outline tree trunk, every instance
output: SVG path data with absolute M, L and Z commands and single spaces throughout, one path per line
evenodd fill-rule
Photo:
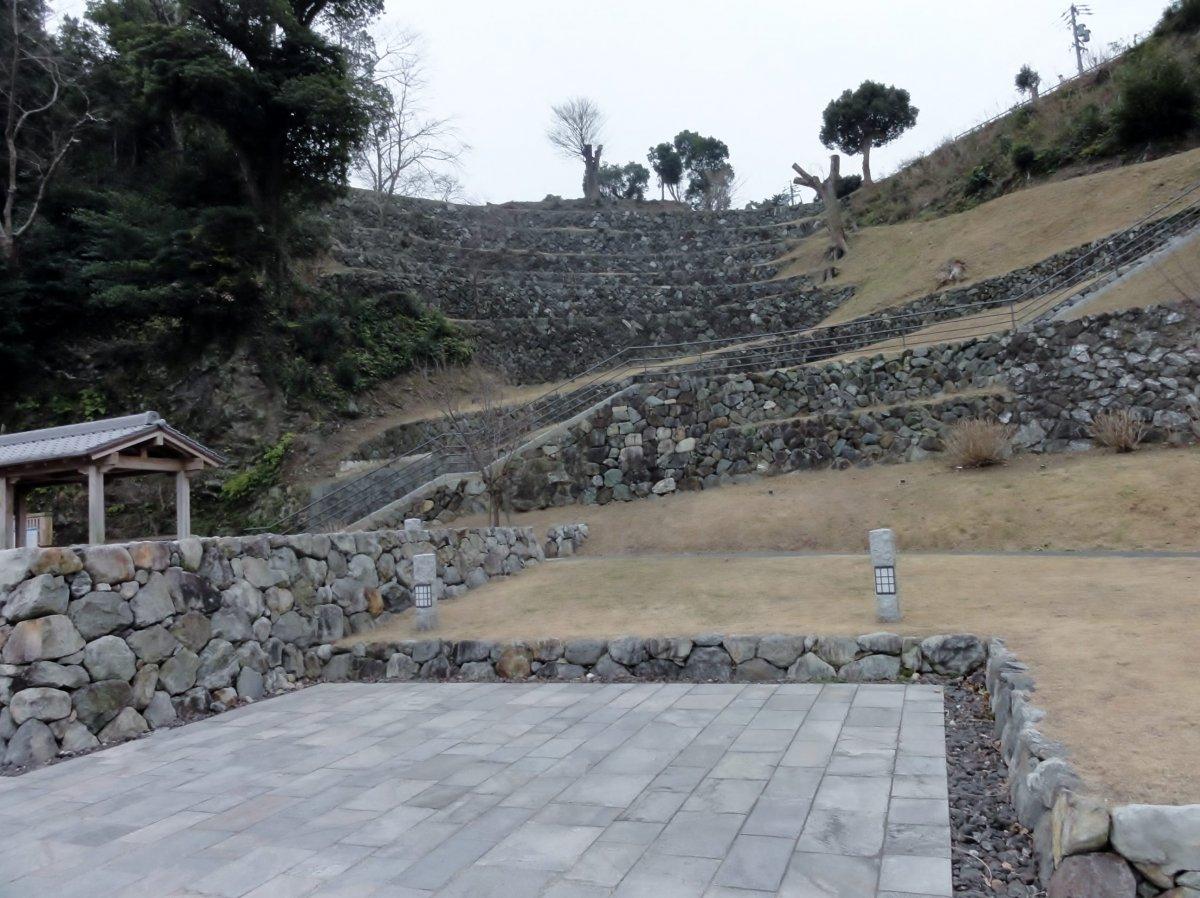
M 1034 83 L 1030 85 L 1030 89 L 1031 99 L 1033 103 L 1037 102 L 1039 98 L 1039 88 L 1038 84 Z
M 585 173 L 583 183 L 584 198 L 592 202 L 600 199 L 600 188 L 599 171 L 603 145 L 597 145 L 594 150 L 590 143 L 583 146 L 583 155 L 585 166 Z
M 870 153 L 872 146 L 871 137 L 864 140 L 862 148 L 862 168 L 863 186 L 869 186 L 873 184 L 870 168 Z
M 830 158 L 830 167 L 828 176 L 822 181 L 804 170 L 795 162 L 792 167 L 798 176 L 793 179 L 795 183 L 813 190 L 822 199 L 827 228 L 832 242 L 833 255 L 838 259 L 848 252 L 840 202 L 836 195 L 836 187 L 840 171 L 840 156 L 834 153 Z

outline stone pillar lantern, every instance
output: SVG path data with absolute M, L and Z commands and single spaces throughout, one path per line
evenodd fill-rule
M 885 528 L 869 531 L 870 554 L 874 571 L 874 583 L 877 621 L 883 623 L 899 622 L 902 618 L 896 574 L 896 546 L 894 532 L 890 529 Z
M 416 618 L 416 628 L 420 631 L 430 631 L 438 627 L 437 591 L 437 563 L 436 554 L 426 553 L 413 556 L 413 596 Z

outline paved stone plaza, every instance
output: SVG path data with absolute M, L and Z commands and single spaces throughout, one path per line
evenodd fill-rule
M 824 898 L 951 896 L 950 844 L 941 689 L 925 685 L 433 684 L 324 684 L 0 782 L 0 896 L 273 896 L 461 896 L 467 898 L 538 896 L 694 896 Z

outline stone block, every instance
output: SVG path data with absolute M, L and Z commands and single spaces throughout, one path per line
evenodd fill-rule
M 606 651 L 606 641 L 594 639 L 577 639 L 566 642 L 564 650 L 564 658 L 568 663 L 585 667 L 594 665 Z
M 68 610 L 69 590 L 63 578 L 46 573 L 36 576 L 24 581 L 10 592 L 3 608 L 3 615 L 12 623 L 53 614 L 62 615 Z
M 1062 790 L 1058 796 L 1052 809 L 1052 851 L 1055 863 L 1059 864 L 1066 857 L 1100 850 L 1108 844 L 1110 827 L 1110 814 L 1104 803 L 1095 799 Z
M 185 647 L 193 652 L 200 652 L 211 638 L 212 634 L 211 622 L 208 616 L 198 611 L 190 611 L 175 620 L 170 630 L 171 635 Z
M 872 682 L 893 681 L 898 677 L 900 669 L 900 658 L 896 655 L 871 654 L 849 663 L 842 667 L 839 673 L 841 679 L 847 682 Z
M 4 756 L 4 763 L 8 765 L 26 767 L 42 764 L 54 758 L 58 754 L 59 746 L 49 727 L 43 721 L 32 719 L 22 724 L 8 742 Z
M 792 636 L 777 634 L 772 634 L 761 638 L 758 643 L 757 650 L 757 657 L 765 660 L 777 667 L 786 669 L 796 662 L 804 650 L 805 637 L 801 636 Z
M 810 652 L 803 655 L 788 669 L 787 676 L 789 680 L 800 682 L 816 682 L 833 681 L 837 679 L 837 671 L 830 665 L 815 654 Z
M 921 653 L 936 674 L 959 676 L 972 672 L 986 661 L 986 648 L 978 637 L 963 634 L 930 636 L 921 642 Z
M 683 676 L 687 679 L 728 682 L 731 676 L 733 664 L 731 658 L 723 648 L 713 647 L 695 647 L 690 654 L 684 667 Z
M 148 581 L 131 600 L 130 604 L 136 624 L 141 628 L 158 623 L 175 613 L 175 607 L 172 599 L 168 580 L 162 573 L 153 572 Z
M 759 638 L 755 636 L 742 636 L 735 635 L 726 637 L 722 641 L 722 645 L 735 664 L 740 664 L 754 658 L 759 644 Z
M 159 671 L 159 684 L 171 695 L 179 695 L 184 693 L 195 685 L 200 662 L 199 657 L 194 651 L 186 647 L 180 649 L 176 654 L 162 664 Z
M 52 615 L 18 622 L 11 632 L 0 656 L 6 664 L 25 664 L 41 660 L 55 660 L 75 653 L 84 647 L 84 641 L 68 616 L 61 615 Z
M 122 742 L 148 732 L 149 728 L 144 718 L 133 707 L 125 707 L 96 735 L 101 743 L 111 743 Z
M 9 710 L 15 724 L 19 726 L 29 720 L 39 720 L 45 722 L 50 722 L 68 717 L 71 712 L 71 698 L 67 692 L 49 687 L 32 687 L 16 692 L 9 703 Z
M 1138 895 L 1136 879 L 1128 864 L 1119 856 L 1109 853 L 1093 853 L 1067 857 L 1050 878 L 1046 898 L 1134 898 Z
M 85 645 L 83 663 L 93 681 L 110 680 L 131 680 L 136 670 L 136 659 L 134 653 L 122 638 L 107 634 Z
M 84 557 L 84 566 L 94 583 L 117 584 L 135 579 L 135 569 L 133 561 L 128 550 L 122 546 L 94 546 L 86 547 Z
M 78 718 L 92 733 L 97 733 L 115 717 L 120 710 L 132 704 L 132 690 L 129 683 L 122 680 L 107 680 L 90 684 L 76 691 L 72 697 L 72 702 Z
M 839 668 L 853 661 L 857 656 L 859 649 L 857 640 L 851 637 L 829 636 L 818 637 L 814 650 L 816 656 L 827 664 L 835 668 Z
M 1200 871 L 1200 805 L 1185 805 L 1173 806 L 1133 804 L 1115 807 L 1112 811 L 1111 839 L 1114 849 L 1133 863 L 1155 865 L 1171 876 L 1186 871 Z

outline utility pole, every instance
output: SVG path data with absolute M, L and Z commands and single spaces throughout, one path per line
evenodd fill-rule
M 1079 21 L 1084 15 L 1091 15 L 1092 12 L 1089 5 L 1072 3 L 1067 11 L 1063 14 L 1063 18 L 1069 21 L 1076 58 L 1078 74 L 1082 75 L 1084 71 L 1083 56 L 1083 45 L 1089 42 L 1091 36 L 1090 29 Z

